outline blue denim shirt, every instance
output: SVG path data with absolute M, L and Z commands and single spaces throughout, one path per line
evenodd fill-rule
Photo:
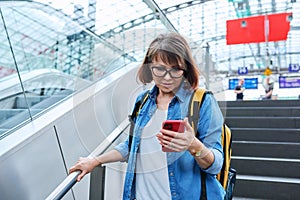
M 215 176 L 221 169 L 223 161 L 223 153 L 221 143 L 221 132 L 223 121 L 223 116 L 215 99 L 212 94 L 207 94 L 200 109 L 201 116 L 198 125 L 199 139 L 204 143 L 206 147 L 210 148 L 214 154 L 215 159 L 212 165 L 208 168 L 204 170 L 207 174 L 206 184 L 207 198 L 214 200 L 224 199 L 225 191 Z M 192 155 L 187 151 L 182 152 L 168 152 L 167 155 L 169 182 L 171 195 L 173 200 L 195 200 L 199 199 L 201 190 L 201 176 L 200 167 Z M 124 159 L 128 161 L 127 170 L 124 184 L 123 199 L 129 200 L 131 199 L 135 199 L 135 177 L 136 155 L 139 150 L 140 138 L 143 128 L 149 121 L 157 108 L 156 103 L 156 97 L 159 89 L 155 86 L 149 91 L 149 97 L 143 106 L 136 118 L 131 149 L 130 154 L 128 154 L 128 139 L 116 146 L 115 149 L 121 153 Z M 182 85 L 169 104 L 167 119 L 183 119 L 187 116 L 189 103 L 193 91 L 185 89 Z M 142 98 L 143 94 L 140 94 L 137 98 L 137 102 Z

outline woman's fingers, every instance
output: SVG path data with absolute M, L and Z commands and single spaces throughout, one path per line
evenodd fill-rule
M 193 133 L 194 131 L 192 127 L 188 121 L 188 120 L 187 116 L 185 119 L 184 117 L 185 128 L 186 132 L 190 132 Z
M 74 166 L 69 169 L 69 174 L 77 170 L 76 169 Z
M 77 181 L 80 182 L 83 177 L 88 173 L 84 171 L 82 171 L 77 177 Z
M 70 174 L 76 171 L 80 171 L 81 173 L 77 176 L 76 180 L 79 182 L 86 174 L 86 172 L 81 170 L 80 169 L 78 166 L 78 164 L 76 164 L 76 165 L 70 168 L 69 170 L 69 174 Z
M 167 147 L 167 148 L 177 152 L 183 151 L 184 150 L 181 139 L 172 138 L 167 136 L 162 135 L 164 134 L 159 133 L 158 135 L 157 133 L 157 137 L 160 143 L 163 147 Z
M 78 181 L 79 181 L 88 173 L 92 171 L 94 167 L 95 167 L 93 162 L 94 160 L 95 159 L 87 158 L 83 158 L 81 156 L 74 166 L 69 169 L 69 173 L 71 173 L 76 171 L 80 171 L 82 172 L 78 175 L 77 180 Z
M 165 139 L 170 140 L 175 137 L 176 137 L 177 133 L 177 132 L 172 131 L 164 129 L 161 129 L 160 131 L 164 137 Z
M 163 146 L 171 149 L 177 151 L 177 152 L 186 150 L 189 147 L 193 140 L 195 135 L 194 132 L 193 128 L 191 126 L 188 121 L 188 117 L 184 119 L 185 127 L 185 131 L 184 133 L 180 133 L 172 131 L 166 130 L 167 129 L 162 129 L 158 135 L 157 133 L 157 137 L 161 145 Z

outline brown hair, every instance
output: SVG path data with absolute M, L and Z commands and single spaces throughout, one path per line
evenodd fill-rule
M 150 67 L 153 60 L 159 58 L 166 64 L 175 65 L 179 64 L 185 71 L 184 76 L 190 85 L 190 87 L 194 89 L 198 87 L 199 77 L 199 71 L 194 60 L 192 56 L 191 50 L 186 40 L 180 35 L 176 33 L 169 33 L 167 34 L 160 34 L 157 38 L 153 40 L 148 49 L 142 64 L 138 71 L 137 77 L 143 84 L 150 83 L 153 79 Z

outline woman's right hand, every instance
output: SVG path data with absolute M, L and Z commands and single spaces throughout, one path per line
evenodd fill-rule
M 78 183 L 85 175 L 89 173 L 97 166 L 101 164 L 101 162 L 97 160 L 97 158 L 80 157 L 79 159 L 74 166 L 69 169 L 69 173 L 71 173 L 75 171 L 80 171 L 82 172 L 78 175 L 77 179 Z

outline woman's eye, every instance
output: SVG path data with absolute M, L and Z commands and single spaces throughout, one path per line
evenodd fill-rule
M 178 67 L 176 67 L 172 69 L 177 72 L 177 71 L 181 71 L 182 69 Z
M 165 71 L 165 68 L 161 67 L 158 67 L 157 70 L 161 71 Z

